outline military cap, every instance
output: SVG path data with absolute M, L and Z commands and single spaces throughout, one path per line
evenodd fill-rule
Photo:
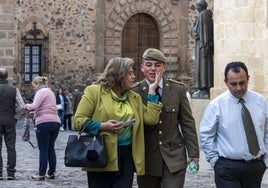
M 145 50 L 145 52 L 144 52 L 142 57 L 147 60 L 154 60 L 159 61 L 163 63 L 166 63 L 167 62 L 166 58 L 163 53 L 159 50 L 154 48 L 147 48 L 149 49 Z

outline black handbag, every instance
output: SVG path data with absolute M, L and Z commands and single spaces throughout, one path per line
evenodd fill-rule
M 78 134 L 79 135 L 69 135 L 65 152 L 64 162 L 66 167 L 85 167 L 102 168 L 107 166 L 107 155 L 105 143 L 105 135 L 82 135 L 83 131 L 85 130 L 86 126 L 83 126 L 80 130 Z

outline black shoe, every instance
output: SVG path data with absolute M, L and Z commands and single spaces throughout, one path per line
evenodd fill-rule
M 36 175 L 32 175 L 32 179 L 36 180 L 37 181 L 41 181 L 45 180 L 45 176 L 39 176 L 38 174 Z
M 13 176 L 9 176 L 8 175 L 7 180 L 15 180 L 15 177 Z
M 55 179 L 56 176 L 58 176 L 58 174 L 54 173 L 50 175 L 48 173 L 46 176 L 47 179 Z

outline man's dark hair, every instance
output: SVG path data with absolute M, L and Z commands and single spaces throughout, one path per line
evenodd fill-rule
M 230 69 L 234 72 L 237 73 L 241 72 L 240 71 L 240 67 L 241 68 L 246 72 L 247 78 L 248 76 L 248 70 L 246 66 L 243 62 L 230 62 L 232 63 L 228 63 L 226 66 L 224 74 L 226 82 L 227 80 L 227 76 Z
M 8 77 L 8 73 L 6 69 L 2 68 L 0 68 L 0 79 L 2 80 L 6 80 Z

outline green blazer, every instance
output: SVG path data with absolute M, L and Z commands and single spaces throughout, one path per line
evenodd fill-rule
M 140 95 L 132 91 L 128 91 L 128 96 L 127 100 L 133 109 L 135 116 L 136 121 L 133 127 L 132 138 L 132 153 L 136 171 L 138 175 L 143 175 L 145 172 L 144 133 L 143 124 L 145 123 L 149 125 L 156 125 L 159 119 L 159 115 L 162 108 L 162 104 L 155 104 L 151 102 L 147 102 L 147 107 L 143 105 L 142 100 Z M 112 100 L 111 90 L 108 90 L 103 87 L 99 85 L 91 85 L 86 88 L 83 96 L 78 106 L 74 119 L 74 126 L 75 130 L 79 130 L 84 123 L 88 120 L 98 121 L 101 122 L 105 122 L 111 119 L 115 119 L 114 110 Z M 118 134 L 113 132 L 105 131 L 100 131 L 99 133 L 100 135 L 105 134 L 107 151 L 108 157 L 108 165 L 104 168 L 83 168 L 83 170 L 90 171 L 118 171 L 117 141 Z
M 162 177 L 163 165 L 163 159 L 171 173 L 186 169 L 187 165 L 187 156 L 192 157 L 199 158 L 199 148 L 194 118 L 193 118 L 188 98 L 186 97 L 187 88 L 180 83 L 173 80 L 163 79 L 163 91 L 162 98 L 163 108 L 160 116 L 158 126 L 147 126 L 146 121 L 144 126 L 145 136 L 145 155 L 146 175 Z M 145 80 L 142 80 L 133 90 L 142 96 L 143 103 L 146 104 L 147 100 L 146 94 L 148 91 L 148 86 Z

